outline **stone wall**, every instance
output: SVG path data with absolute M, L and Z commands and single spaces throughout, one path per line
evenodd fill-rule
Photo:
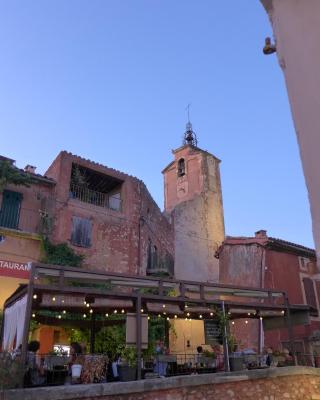
M 73 400 L 77 399 L 86 400 L 218 400 L 288 400 L 320 400 L 320 370 L 306 367 L 287 367 L 285 368 L 273 368 L 265 370 L 246 371 L 235 373 L 226 373 L 186 376 L 128 382 L 56 387 L 16 390 L 7 391 L 4 395 L 4 400 Z

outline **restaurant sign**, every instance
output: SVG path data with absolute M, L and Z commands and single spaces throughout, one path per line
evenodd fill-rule
M 10 260 L 6 260 L 0 259 L 0 276 L 5 276 L 18 278 L 25 279 L 29 279 L 30 275 L 31 263 L 22 263 Z

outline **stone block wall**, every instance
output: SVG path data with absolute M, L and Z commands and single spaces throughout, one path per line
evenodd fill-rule
M 126 382 L 84 385 L 78 385 L 16 390 L 5 391 L 3 400 L 74 400 L 78 399 L 85 400 L 249 400 L 320 400 L 320 369 L 305 367 L 286 367 L 284 368 L 272 368 L 264 370 L 256 370 L 231 373 L 223 373 L 183 376 L 161 379 L 156 379 Z

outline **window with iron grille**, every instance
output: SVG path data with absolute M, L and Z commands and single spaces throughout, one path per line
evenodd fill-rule
M 83 218 L 74 216 L 72 219 L 72 226 L 71 243 L 74 245 L 82 247 L 90 247 L 91 245 L 92 231 L 92 222 L 88 219 Z

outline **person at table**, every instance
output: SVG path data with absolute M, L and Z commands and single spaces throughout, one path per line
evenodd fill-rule
M 273 350 L 270 346 L 267 350 L 266 364 L 269 368 L 272 365 L 273 361 Z
M 156 342 L 155 353 L 156 353 L 155 372 L 161 377 L 165 377 L 166 375 L 167 366 L 167 362 L 163 361 L 158 358 L 160 358 L 159 356 L 167 354 L 167 349 L 165 346 L 163 341 L 161 340 L 160 340 Z
M 31 341 L 28 345 L 27 359 L 26 361 L 27 367 L 27 371 L 25 379 L 25 386 L 39 386 L 45 383 L 45 373 L 43 365 L 43 360 L 36 355 L 40 347 L 39 341 Z
M 202 346 L 198 346 L 197 349 L 197 353 L 195 359 L 196 357 L 196 366 L 199 367 L 203 365 L 201 365 L 203 356 L 203 350 Z
M 286 347 L 283 351 L 285 359 L 284 364 L 285 366 L 289 366 L 294 365 L 294 358 L 291 352 L 290 352 Z

